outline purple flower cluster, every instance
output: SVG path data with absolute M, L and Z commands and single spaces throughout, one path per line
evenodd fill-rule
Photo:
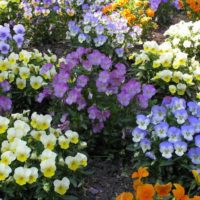
M 128 106 L 130 102 L 131 102 L 134 97 L 136 97 L 141 108 L 146 108 L 148 107 L 148 103 L 151 98 L 155 95 L 156 91 L 156 90 L 153 85 L 145 85 L 141 86 L 140 82 L 133 80 L 129 80 L 128 82 L 123 85 L 121 91 L 118 95 L 118 99 L 120 103 L 124 106 Z
M 101 132 L 101 131 L 104 127 L 104 123 L 110 116 L 110 111 L 108 110 L 100 111 L 102 110 L 98 109 L 96 105 L 92 105 L 92 106 L 87 109 L 89 110 L 87 110 L 89 115 L 88 116 L 91 121 L 92 119 L 93 124 L 93 128 L 92 128 L 94 133 L 98 133 Z
M 12 104 L 12 102 L 8 97 L 4 96 L 0 96 L 0 113 L 11 110 Z
M 136 116 L 136 122 L 138 126 L 132 131 L 133 141 L 139 145 L 148 158 L 150 154 L 154 159 L 160 155 L 156 155 L 156 153 L 159 150 L 163 158 L 169 159 L 173 159 L 173 154 L 180 156 L 187 155 L 188 158 L 190 158 L 193 164 L 200 164 L 200 105 L 196 102 L 191 101 L 187 103 L 184 99 L 175 97 L 168 97 L 164 98 L 161 106 L 156 105 L 152 107 L 150 115 L 145 115 L 141 114 Z M 156 145 L 159 149 L 154 149 Z
M 12 35 L 10 27 L 6 26 L 0 26 L 0 53 L 4 55 L 8 54 L 11 48 L 10 43 L 13 39 L 14 40 L 18 48 L 21 48 L 23 44 L 24 40 L 25 30 L 23 25 L 19 24 L 13 27 L 14 35 Z
M 2 114 L 4 112 L 11 110 L 12 104 L 12 103 L 11 99 L 5 96 L 2 95 L 4 94 L 1 94 L 0 99 L 0 113 Z M 2 92 L 2 93 L 6 93 L 10 91 L 11 87 L 10 83 L 6 80 L 5 80 L 1 82 L 0 83 L 0 88 Z
M 124 64 L 118 63 L 114 65 L 112 61 L 109 57 L 97 50 L 93 50 L 88 48 L 79 47 L 77 50 L 72 52 L 67 55 L 65 61 L 60 63 L 60 70 L 54 77 L 50 88 L 45 88 L 43 92 L 39 94 L 37 99 L 40 103 L 45 97 L 52 95 L 58 98 L 61 98 L 64 103 L 69 106 L 75 105 L 76 109 L 80 111 L 84 109 L 87 109 L 89 115 L 88 117 L 93 123 L 93 131 L 98 132 L 104 127 L 104 123 L 108 118 L 110 116 L 110 112 L 107 110 L 100 111 L 97 106 L 92 105 L 94 104 L 98 105 L 97 100 L 99 96 L 105 98 L 113 97 L 116 101 L 116 106 L 118 101 L 118 103 L 123 106 L 128 106 L 134 97 L 139 99 L 140 96 L 142 100 L 138 103 L 143 107 L 147 107 L 145 106 L 148 105 L 148 101 L 156 92 L 155 88 L 151 85 L 144 85 L 143 88 L 139 82 L 132 79 L 126 82 L 126 68 Z M 40 73 L 44 72 L 51 67 L 48 63 L 47 65 L 43 66 Z M 129 99 L 125 101 L 122 99 L 125 97 Z

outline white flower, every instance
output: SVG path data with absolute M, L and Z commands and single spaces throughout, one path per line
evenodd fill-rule
M 172 44 L 175 46 L 176 46 L 180 43 L 180 39 L 179 38 L 175 38 L 172 40 Z
M 62 149 L 68 149 L 69 147 L 70 139 L 69 139 L 62 135 L 62 137 L 61 135 L 58 139 L 59 144 Z
M 40 88 L 41 88 L 41 87 L 43 84 L 43 80 L 41 76 L 31 76 L 30 80 L 30 84 L 32 88 L 36 90 Z
M 10 145 L 8 141 L 6 140 L 4 140 L 1 145 L 1 152 L 5 152 L 10 150 Z
M 61 180 L 55 180 L 53 184 L 54 184 L 54 191 L 60 194 L 60 195 L 64 195 L 67 191 L 69 188 L 70 182 L 68 178 L 66 177 L 65 177 Z
M 6 165 L 10 165 L 16 158 L 16 157 L 14 153 L 10 151 L 7 151 L 1 154 L 1 163 L 2 163 Z
M 26 79 L 17 78 L 16 81 L 17 88 L 22 90 L 23 89 L 26 87 Z
M 40 139 L 45 148 L 52 150 L 54 149 L 57 139 L 53 134 L 49 134 L 51 135 L 42 135 Z
M 191 46 L 191 41 L 187 40 L 186 39 L 183 43 L 183 46 L 186 48 L 190 48 Z
M 84 167 L 88 166 L 87 165 L 87 156 L 81 153 L 76 153 L 78 154 L 74 157 L 77 158 L 81 166 L 82 165 Z
M 19 70 L 19 74 L 22 79 L 27 79 L 29 77 L 30 73 L 30 69 L 27 67 L 20 67 Z
M 19 168 L 16 168 L 14 172 L 14 176 L 13 176 L 17 184 L 21 185 L 25 185 L 29 179 L 29 177 L 31 173 L 31 171 L 27 169 L 22 167 L 17 167 Z
M 30 126 L 25 122 L 21 120 L 16 120 L 14 123 L 14 128 L 17 130 L 21 131 L 23 133 L 23 137 L 24 135 L 25 137 L 30 130 Z
M 16 152 L 16 150 L 18 147 L 22 147 L 26 146 L 27 142 L 22 140 L 18 138 L 14 138 L 14 139 L 11 143 L 10 141 L 10 145 L 8 146 L 10 146 L 10 150 L 13 152 Z
M 50 159 L 46 160 L 45 160 L 40 163 L 41 172 L 42 172 L 45 177 L 49 178 L 55 175 L 56 168 L 55 161 L 56 160 Z
M 31 149 L 27 146 L 17 146 L 16 149 L 15 154 L 17 158 L 17 160 L 21 162 L 25 162 L 30 156 Z
M 158 77 L 165 81 L 165 82 L 169 82 L 171 80 L 173 72 L 172 74 L 172 71 L 168 70 L 162 70 L 164 71 L 160 71 L 158 74 Z
M 77 144 L 79 140 L 79 136 L 78 133 L 70 130 L 69 130 L 65 132 L 65 134 L 70 141 L 71 143 L 76 144 Z
M 54 152 L 48 149 L 45 149 L 42 153 L 40 157 L 42 161 L 52 159 L 50 160 L 55 160 L 57 156 L 58 155 Z
M 4 133 L 7 129 L 8 127 L 8 125 L 10 121 L 8 118 L 0 116 L 0 134 Z
M 39 175 L 38 174 L 38 169 L 35 167 L 31 167 L 30 169 L 29 167 L 30 173 L 28 179 L 27 183 L 28 182 L 30 184 L 34 183 L 34 181 L 35 183 Z
M 5 165 L 6 164 L 0 163 L 0 181 L 4 181 L 9 175 L 11 172 L 12 171 L 10 167 Z
M 70 170 L 75 171 L 80 167 L 80 163 L 77 157 L 68 156 L 65 158 L 65 162 Z

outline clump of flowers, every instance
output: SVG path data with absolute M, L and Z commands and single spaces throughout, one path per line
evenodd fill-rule
M 139 114 L 136 117 L 136 122 L 138 126 L 133 129 L 132 134 L 135 149 L 139 149 L 136 157 L 145 157 L 146 162 L 152 163 L 152 167 L 154 165 L 162 167 L 163 166 L 168 166 L 169 173 L 173 172 L 173 167 L 176 167 L 176 162 L 178 162 L 179 168 L 178 166 L 179 172 L 176 172 L 177 174 L 183 172 L 185 166 L 187 165 L 187 169 L 198 169 L 200 162 L 200 147 L 199 143 L 200 135 L 199 136 L 200 128 L 200 106 L 197 102 L 193 101 L 187 101 L 181 98 L 175 97 L 168 97 L 163 100 L 162 105 L 157 105 L 153 106 L 149 115 Z M 166 170 L 156 171 L 161 174 Z
M 75 42 L 75 38 L 79 44 L 85 45 L 89 47 L 101 48 L 103 51 L 108 52 L 108 48 L 111 56 L 114 53 L 116 53 L 118 57 L 123 57 L 126 50 L 134 47 L 134 45 L 138 42 L 140 37 L 142 33 L 142 29 L 138 26 L 129 27 L 127 19 L 121 16 L 118 12 L 114 12 L 109 15 L 105 15 L 102 11 L 89 11 L 82 14 L 82 18 L 78 21 L 72 20 L 68 22 L 68 27 L 69 31 L 67 33 L 67 38 Z
M 146 30 L 153 27 L 156 28 L 156 25 L 152 20 L 155 14 L 154 10 L 149 7 L 149 2 L 147 1 L 135 1 L 129 0 L 123 1 L 125 0 L 120 0 L 113 3 L 106 5 L 102 10 L 104 14 L 113 12 L 114 11 L 118 11 L 121 15 L 121 16 L 126 18 L 130 26 L 135 25 L 139 25 L 143 30 L 145 29 Z
M 174 48 L 178 48 L 187 53 L 191 57 L 195 56 L 200 59 L 200 21 L 192 22 L 193 21 L 187 22 L 182 21 L 178 23 L 169 27 L 169 28 L 164 34 L 166 37 L 167 35 L 167 41 L 168 41 L 172 44 Z
M 75 175 L 76 171 L 87 166 L 87 158 L 84 154 L 77 152 L 77 148 L 75 148 L 78 144 L 80 145 L 79 133 L 69 130 L 64 133 L 59 129 L 56 129 L 51 126 L 52 118 L 50 115 L 45 115 L 34 113 L 32 114 L 30 120 L 27 116 L 28 112 L 26 111 L 22 114 L 18 113 L 12 114 L 9 118 L 0 116 L 0 139 L 1 143 L 0 164 L 0 171 L 1 191 L 7 195 L 7 189 L 11 190 L 14 189 L 16 184 L 19 186 L 17 191 L 13 190 L 14 193 L 17 192 L 17 197 L 23 190 L 23 188 L 33 189 L 40 192 L 40 197 L 42 192 L 53 190 L 56 194 L 51 193 L 53 198 L 58 197 L 58 194 L 63 195 L 68 191 L 70 184 L 70 178 Z
M 57 57 L 52 54 L 42 54 L 37 50 L 31 51 L 21 50 L 18 54 L 13 52 L 4 57 L 0 59 L 0 84 L 1 92 L 3 96 L 0 98 L 5 98 L 5 101 L 0 101 L 0 107 L 2 111 L 6 111 L 11 109 L 11 103 L 9 99 L 4 96 L 13 96 L 15 102 L 18 98 L 18 95 L 16 98 L 13 93 L 16 91 L 22 91 L 32 96 L 36 96 L 38 90 L 42 88 L 50 82 L 56 73 L 56 65 Z
M 20 2 L 20 7 L 23 9 L 25 18 L 30 20 L 32 18 L 41 16 L 50 18 L 56 15 L 62 17 L 62 19 L 64 19 L 63 17 L 71 17 L 75 16 L 75 17 L 79 18 L 79 14 L 83 12 L 83 11 L 87 9 L 96 10 L 101 8 L 103 4 L 106 4 L 107 2 L 106 0 L 101 1 L 97 1 L 93 0 L 93 1 L 84 0 L 74 1 L 75 0 L 69 1 L 56 1 L 48 0 L 50 1 L 44 0 L 34 1 L 28 0 L 24 0 Z
M 32 19 L 30 18 L 40 16 L 49 17 L 50 13 L 51 15 L 53 14 L 62 15 L 63 13 L 64 15 L 63 10 L 65 10 L 65 3 L 62 1 L 55 1 L 49 0 L 51 1 L 42 0 L 36 1 L 24 0 L 20 2 L 20 8 L 22 8 L 24 12 L 24 14 L 23 14 L 26 19 Z
M 140 200 L 144 200 L 163 199 L 163 198 L 179 200 L 181 199 L 190 200 L 188 199 L 197 200 L 200 198 L 196 193 L 194 193 L 192 198 L 189 192 L 188 194 L 187 194 L 184 187 L 183 188 L 182 184 L 176 183 L 172 184 L 171 182 L 166 183 L 159 180 L 158 179 L 156 183 L 148 182 L 150 181 L 146 178 L 149 176 L 148 168 L 146 167 L 140 167 L 135 173 L 134 171 L 131 177 L 133 180 L 133 188 L 134 192 L 123 192 L 116 197 L 116 200 L 131 200 L 135 199 Z
M 0 54 L 5 55 L 6 55 L 16 46 L 18 49 L 22 47 L 24 41 L 25 29 L 23 25 L 20 24 L 16 24 L 12 29 L 8 26 L 4 25 L 3 27 L 1 24 L 0 29 Z
M 23 15 L 22 20 L 25 21 L 29 31 L 28 33 L 30 36 L 34 36 L 34 40 L 31 42 L 36 42 L 40 41 L 49 43 L 53 41 L 60 41 L 65 39 L 65 34 L 68 29 L 69 28 L 65 25 L 71 20 L 79 21 L 82 18 L 83 14 L 90 10 L 94 12 L 101 9 L 102 5 L 106 4 L 107 0 L 99 1 L 94 0 L 90 1 L 89 0 L 69 1 L 55 1 L 49 0 L 51 1 L 42 0 L 36 1 L 26 0 L 21 1 L 19 6 L 22 10 Z
M 60 71 L 54 77 L 50 88 L 52 92 L 51 98 L 56 96 L 62 103 L 70 108 L 73 106 L 77 111 L 82 111 L 87 110 L 89 119 L 93 121 L 93 132 L 99 132 L 103 129 L 105 121 L 109 118 L 112 107 L 109 103 L 114 104 L 119 107 L 127 107 L 134 100 L 138 100 L 141 107 L 146 108 L 148 107 L 148 102 L 156 92 L 155 88 L 151 85 L 142 85 L 134 79 L 126 80 L 126 66 L 121 63 L 114 64 L 112 60 L 107 56 L 99 51 L 80 47 L 75 51 L 68 54 L 65 59 L 60 59 Z M 46 92 L 44 91 L 38 95 L 38 101 L 41 102 L 46 96 Z
M 198 61 L 194 58 L 189 58 L 187 53 L 183 52 L 179 48 L 174 48 L 170 42 L 165 42 L 159 45 L 154 41 L 149 41 L 144 43 L 143 49 L 140 53 L 134 54 L 134 62 L 132 70 L 137 75 L 139 79 L 145 82 L 155 83 L 160 88 L 160 92 L 164 92 L 168 91 L 172 94 L 181 95 L 181 96 L 186 94 L 191 97 L 196 98 L 200 98 L 199 87 L 199 80 L 200 65 Z

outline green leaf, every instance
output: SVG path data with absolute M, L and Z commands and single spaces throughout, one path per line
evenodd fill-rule
M 166 160 L 168 161 L 161 161 L 160 166 L 161 167 L 169 166 L 173 165 L 174 161 L 170 160 Z

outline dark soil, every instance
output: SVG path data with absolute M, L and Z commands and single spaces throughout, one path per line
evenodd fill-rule
M 86 177 L 83 187 L 78 193 L 74 194 L 79 197 L 80 200 L 110 200 L 115 199 L 116 196 L 120 193 L 126 191 L 132 191 L 132 182 L 130 176 L 132 171 L 131 166 L 127 167 L 124 168 L 121 164 L 123 162 L 117 161 L 103 161 L 99 159 L 96 159 L 89 162 L 89 169 L 92 169 L 93 173 L 90 176 Z

